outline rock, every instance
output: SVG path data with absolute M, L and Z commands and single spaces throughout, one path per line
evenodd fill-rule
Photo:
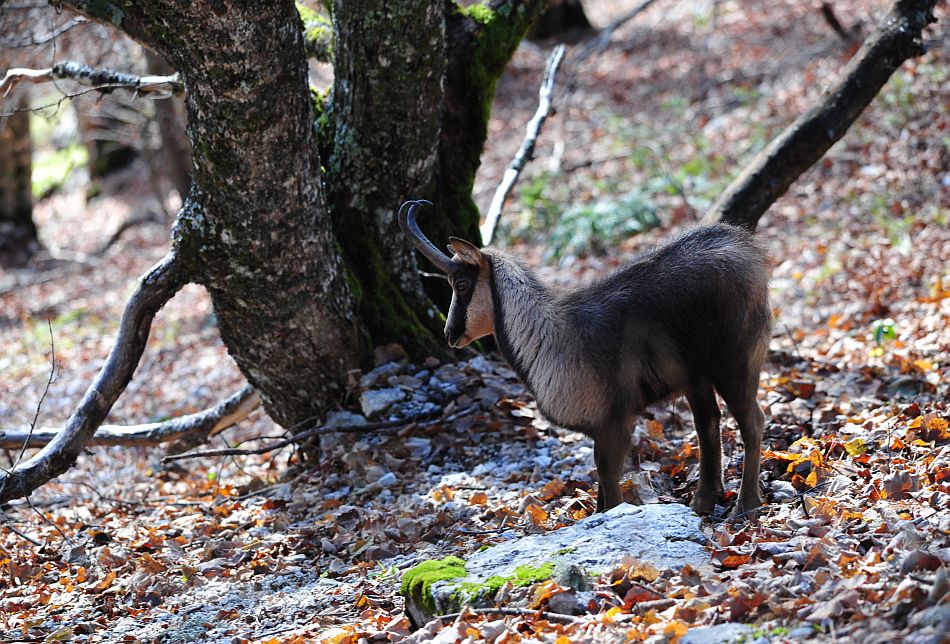
M 360 397 L 360 404 L 363 412 L 367 418 L 375 418 L 380 416 L 394 404 L 405 399 L 406 394 L 403 390 L 396 388 L 385 388 L 387 389 L 369 390 L 362 393 Z
M 748 642 L 754 639 L 752 635 L 755 629 L 747 624 L 731 623 L 724 623 L 712 626 L 695 628 L 691 629 L 679 640 L 679 644 L 728 644 L 734 642 Z
M 360 388 L 367 388 L 376 384 L 380 381 L 385 381 L 386 378 L 399 374 L 402 369 L 401 365 L 395 362 L 391 362 L 379 366 L 375 368 L 361 377 L 358 384 Z
M 507 583 L 523 587 L 550 577 L 566 570 L 582 570 L 592 575 L 607 573 L 626 558 L 631 557 L 660 569 L 669 568 L 678 569 L 686 564 L 701 570 L 709 565 L 710 559 L 705 547 L 706 539 L 700 531 L 700 518 L 684 505 L 676 504 L 641 506 L 622 504 L 605 513 L 598 514 L 556 531 L 511 540 L 476 553 L 466 562 L 453 557 L 438 561 L 429 561 L 407 571 L 403 578 L 402 590 L 406 600 L 406 609 L 415 625 L 425 624 L 436 615 L 454 612 L 464 603 L 479 606 L 489 605 L 496 592 Z M 584 580 L 578 580 L 575 590 L 583 590 Z M 562 574 L 558 576 L 562 583 L 571 576 Z
M 342 427 L 363 426 L 368 422 L 364 416 L 347 411 L 333 411 L 328 414 L 325 424 L 328 427 Z
M 422 437 L 408 437 L 403 441 L 403 445 L 409 452 L 412 456 L 421 459 L 427 457 L 432 451 L 432 442 L 430 439 Z

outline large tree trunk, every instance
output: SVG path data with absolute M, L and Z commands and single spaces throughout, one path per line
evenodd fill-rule
M 452 2 L 395 3 L 385 0 L 374 0 L 360 3 L 335 3 L 333 16 L 335 49 L 333 94 L 322 122 L 323 155 L 327 166 L 327 184 L 335 231 L 359 282 L 359 309 L 375 343 L 400 342 L 416 353 L 441 350 L 441 318 L 429 298 L 446 307 L 451 293 L 444 280 L 426 280 L 424 288 L 417 277 L 414 256 L 397 226 L 395 212 L 405 199 L 427 197 L 436 205 L 423 212 L 423 225 L 433 238 L 447 241 L 449 234 L 478 240 L 479 212 L 470 195 L 487 133 L 487 123 L 496 82 L 519 42 L 545 3 L 540 1 L 503 0 L 462 8 Z M 418 266 L 426 271 L 431 268 L 425 261 Z
M 13 266 L 23 265 L 38 248 L 37 230 L 32 218 L 31 149 L 29 111 L 14 112 L 10 117 L 0 118 L 0 265 Z M 20 107 L 25 109 L 25 102 Z

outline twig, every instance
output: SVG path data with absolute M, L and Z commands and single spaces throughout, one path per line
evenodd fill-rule
M 311 428 L 294 434 L 284 439 L 262 447 L 253 449 L 227 448 L 199 451 L 195 451 L 165 456 L 162 460 L 163 464 L 179 460 L 206 457 L 264 454 L 316 436 L 333 433 L 366 433 L 385 429 L 400 428 L 434 416 L 433 412 L 427 412 L 412 417 L 388 421 L 369 423 L 361 425 L 331 426 L 323 425 Z
M 36 84 L 61 79 L 71 79 L 103 92 L 118 88 L 133 91 L 138 94 L 157 93 L 160 99 L 183 93 L 184 85 L 177 73 L 167 76 L 139 76 L 105 69 L 100 70 L 78 62 L 64 61 L 46 69 L 14 68 L 8 69 L 4 77 L 0 82 L 0 96 L 6 96 L 18 82 L 26 82 Z
M 571 57 L 571 63 L 577 63 L 582 62 L 592 55 L 600 52 L 608 46 L 614 31 L 624 24 L 637 16 L 644 11 L 656 1 L 654 0 L 645 0 L 641 4 L 622 15 L 610 23 L 596 34 L 587 39 L 582 45 L 579 51 Z
M 508 616 L 514 616 L 537 617 L 550 621 L 568 624 L 581 624 L 582 620 L 574 616 L 567 614 L 512 607 L 494 607 L 492 608 L 467 608 L 465 611 L 436 616 L 429 624 L 436 622 L 440 623 L 450 620 L 456 620 L 461 616 L 466 614 L 473 613 L 480 615 L 487 615 L 498 614 Z
M 833 31 L 843 40 L 850 43 L 853 39 L 852 33 L 845 29 L 837 18 L 830 2 L 825 1 L 821 3 L 820 11 L 826 22 Z
M 545 121 L 551 111 L 553 90 L 558 68 L 564 56 L 564 45 L 559 45 L 549 57 L 539 92 L 539 105 L 533 117 L 527 125 L 525 138 L 518 152 L 505 172 L 502 182 L 497 188 L 486 216 L 486 221 L 481 227 L 481 236 L 484 244 L 490 244 L 505 202 L 525 165 L 532 156 L 536 142 Z
M 34 505 L 28 496 L 24 499 L 34 513 L 38 515 L 42 520 L 53 528 L 64 538 L 66 542 L 72 546 L 74 543 L 72 539 L 53 521 L 49 518 Z
M 214 435 L 238 423 L 248 416 L 260 403 L 259 395 L 249 384 L 214 406 L 202 411 L 160 422 L 126 426 L 114 425 L 103 425 L 98 427 L 94 435 L 87 441 L 86 445 L 118 445 L 127 446 L 140 445 L 145 446 L 202 435 Z M 22 430 L 0 430 L 0 448 L 23 442 L 25 447 L 42 447 L 56 438 L 64 429 L 44 427 L 28 433 L 24 438 Z
M 48 394 L 49 389 L 55 377 L 55 349 L 51 321 L 47 319 L 50 338 L 51 361 L 50 364 L 50 374 L 43 392 L 37 404 L 34 416 L 30 424 L 28 434 L 22 442 L 22 446 L 19 454 L 10 469 L 15 469 L 22 459 L 33 435 L 39 416 L 43 402 Z M 4 479 L 3 483 L 0 483 L 0 491 L 1 491 L 7 479 Z
M 37 547 L 43 547 L 43 543 L 27 535 L 19 530 L 2 510 L 0 510 L 0 519 L 13 533 Z

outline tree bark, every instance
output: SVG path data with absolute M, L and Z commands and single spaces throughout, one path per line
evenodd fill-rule
M 111 22 L 159 54 L 184 76 L 193 154 L 193 181 L 189 198 L 179 214 L 173 232 L 173 243 L 191 279 L 205 286 L 210 293 L 223 340 L 249 382 L 260 392 L 267 413 L 285 427 L 321 412 L 340 392 L 340 373 L 359 364 L 364 352 L 354 302 L 326 209 L 313 126 L 313 110 L 308 87 L 306 57 L 300 20 L 293 2 L 233 3 L 226 11 L 210 0 L 182 3 L 166 0 L 146 3 L 67 3 L 97 19 Z
M 32 192 L 31 175 L 32 169 L 31 156 L 32 150 L 30 136 L 29 111 L 15 111 L 10 117 L 0 118 L 0 266 L 20 266 L 26 263 L 39 246 L 37 238 L 37 230 L 32 217 Z M 9 101 L 14 107 L 18 106 L 18 101 Z M 25 101 L 19 107 L 25 108 Z
M 799 117 L 750 162 L 705 215 L 705 221 L 724 221 L 754 230 L 760 218 L 802 173 L 816 163 L 833 144 L 840 139 L 904 61 L 923 54 L 922 31 L 927 25 L 936 21 L 933 12 L 936 0 L 897 0 L 845 68 L 840 79 L 826 91 L 821 101 Z
M 329 197 L 335 230 L 359 284 L 360 311 L 375 344 L 400 341 L 415 355 L 443 351 L 441 317 L 429 298 L 446 308 L 451 293 L 443 280 L 419 281 L 416 268 L 431 269 L 426 263 L 417 264 L 410 247 L 397 226 L 395 214 L 400 204 L 408 198 L 429 198 L 436 206 L 425 213 L 424 228 L 435 240 L 454 235 L 478 241 L 479 212 L 470 195 L 487 134 L 487 123 L 496 82 L 527 29 L 546 3 L 540 0 L 503 0 L 461 8 L 453 2 L 399 3 L 376 0 L 355 5 L 339 2 L 334 9 L 334 85 L 332 98 L 320 118 Z

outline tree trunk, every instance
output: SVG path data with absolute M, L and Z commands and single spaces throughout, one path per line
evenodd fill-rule
M 341 373 L 366 361 L 372 344 L 399 340 L 418 353 L 438 348 L 439 315 L 425 295 L 409 249 L 393 217 L 403 199 L 427 196 L 442 203 L 425 218 L 426 228 L 439 238 L 450 232 L 477 238 L 477 212 L 470 196 L 496 80 L 530 22 L 544 3 L 540 0 L 502 0 L 460 9 L 452 2 L 397 3 L 377 1 L 333 3 L 335 84 L 332 97 L 318 100 L 317 123 L 307 81 L 306 52 L 301 22 L 293 2 L 235 3 L 223 12 L 215 2 L 86 3 L 76 0 L 65 4 L 122 30 L 153 49 L 184 76 L 194 163 L 191 193 L 174 226 L 173 244 L 191 279 L 209 289 L 224 342 L 249 382 L 259 391 L 268 414 L 285 427 L 321 413 L 339 395 Z M 447 140 L 464 142 L 463 149 L 447 149 Z M 447 42 L 463 24 L 459 43 Z M 477 102 L 462 107 L 463 98 Z
M 151 156 L 150 163 L 153 170 L 166 178 L 184 201 L 188 194 L 191 181 L 191 147 L 185 130 L 186 116 L 184 100 L 178 95 L 154 101 L 155 119 L 158 126 L 159 142 L 160 148 Z M 145 49 L 145 53 L 149 75 L 172 75 L 175 70 L 162 58 L 149 49 Z
M 529 25 L 544 6 L 544 2 L 507 0 L 461 8 L 452 2 L 402 3 L 375 0 L 354 5 L 348 2 L 334 4 L 335 79 L 332 98 L 320 120 L 330 202 L 335 230 L 357 279 L 360 311 L 375 344 L 399 341 L 415 354 L 444 350 L 441 338 L 442 319 L 429 298 L 446 309 L 451 293 L 444 279 L 418 280 L 414 255 L 399 229 L 395 214 L 402 202 L 410 198 L 429 198 L 435 205 L 422 213 L 422 224 L 433 239 L 446 241 L 451 234 L 478 241 L 479 212 L 470 194 L 487 134 L 487 123 L 496 82 Z M 417 266 L 425 271 L 432 269 L 424 260 Z
M 32 218 L 31 150 L 29 111 L 19 111 L 6 118 L 0 118 L 0 266 L 17 266 L 25 264 L 38 248 L 37 230 Z M 20 108 L 26 108 L 23 101 Z M 16 102 L 10 101 L 15 106 Z

